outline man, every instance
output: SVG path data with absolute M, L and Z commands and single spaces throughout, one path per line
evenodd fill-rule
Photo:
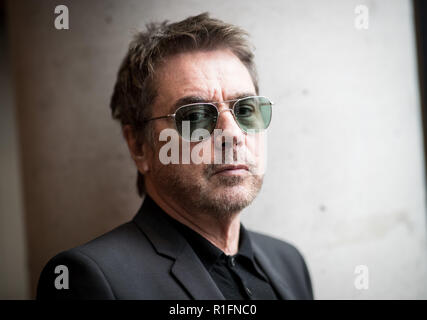
M 132 43 L 120 69 L 111 104 L 113 117 L 120 121 L 130 152 L 138 170 L 138 193 L 145 198 L 141 208 L 133 220 L 86 244 L 62 253 L 51 259 L 41 274 L 37 295 L 39 299 L 313 299 L 310 277 L 303 258 L 293 246 L 282 241 L 246 230 L 240 222 L 240 212 L 253 201 L 262 186 L 264 165 L 263 143 L 264 131 L 270 125 L 272 104 L 268 98 L 259 96 L 253 55 L 247 42 L 245 32 L 235 26 L 210 18 L 206 13 L 175 23 L 150 24 L 145 33 L 139 33 Z M 68 289 L 59 289 L 57 266 L 67 266 L 69 279 Z

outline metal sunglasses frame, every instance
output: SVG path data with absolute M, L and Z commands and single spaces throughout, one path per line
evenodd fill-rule
M 247 134 L 247 132 L 243 130 L 236 118 L 236 116 L 234 112 L 234 108 L 236 104 L 240 101 L 252 98 L 264 98 L 268 100 L 271 104 L 272 107 L 275 103 L 268 98 L 264 96 L 250 96 L 237 99 L 227 100 L 220 102 L 197 102 L 189 104 L 184 105 L 179 107 L 175 110 L 175 113 L 157 117 L 154 117 L 146 120 L 143 122 L 148 122 L 154 120 L 169 118 L 174 118 L 175 128 L 181 136 L 181 134 L 178 129 L 176 121 L 176 115 L 179 110 L 185 107 L 196 105 L 211 105 L 215 108 L 217 112 L 217 116 L 215 121 L 215 125 L 214 129 L 216 128 L 219 116 L 222 112 L 229 111 L 232 113 L 234 119 L 239 127 L 243 133 Z M 232 107 L 220 111 L 215 104 L 234 102 Z M 213 130 L 209 133 L 212 134 Z M 270 118 L 271 120 L 272 113 Z

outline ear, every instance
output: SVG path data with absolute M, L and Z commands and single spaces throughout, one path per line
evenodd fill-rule
M 131 156 L 134 161 L 140 172 L 144 174 L 149 171 L 149 156 L 146 143 L 145 142 L 141 143 L 137 143 L 137 138 L 134 129 L 129 125 L 125 125 L 122 130 L 123 135 L 127 143 Z

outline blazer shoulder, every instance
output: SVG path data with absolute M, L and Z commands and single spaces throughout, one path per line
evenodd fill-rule
M 95 260 L 85 254 L 77 248 L 75 248 L 61 252 L 50 259 L 42 271 L 38 282 L 37 291 L 37 299 L 42 300 L 46 299 L 53 300 L 98 299 L 113 299 L 115 298 L 110 286 L 103 272 Z
M 117 227 L 110 231 L 88 242 L 68 250 L 59 253 L 49 260 L 43 269 L 40 276 L 37 288 L 37 299 L 114 299 L 116 298 L 111 285 L 114 271 L 117 271 L 120 265 L 124 261 L 129 261 L 131 256 L 135 257 L 135 252 L 139 252 L 144 251 L 144 243 L 151 252 L 150 246 L 144 235 L 138 228 L 132 220 Z
M 277 252 L 275 253 L 281 252 L 282 254 L 286 254 L 292 256 L 299 257 L 303 258 L 300 252 L 295 245 L 287 241 L 281 240 L 277 238 L 258 232 L 253 231 L 249 231 L 250 237 L 254 243 L 265 251 L 270 252 Z
M 82 252 L 96 260 L 101 259 L 106 256 L 121 254 L 125 254 L 129 250 L 135 249 L 135 245 L 141 248 L 141 243 L 148 243 L 148 242 L 145 236 L 133 221 L 129 221 L 99 236 L 92 240 L 74 248 L 74 250 Z

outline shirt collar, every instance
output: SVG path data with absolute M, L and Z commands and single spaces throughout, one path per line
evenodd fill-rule
M 197 232 L 170 216 L 162 210 L 160 210 L 175 228 L 183 235 L 195 252 L 207 270 L 210 270 L 211 268 L 221 256 L 225 256 L 225 253 Z M 240 223 L 239 242 L 239 248 L 238 253 L 234 256 L 242 256 L 249 259 L 254 263 L 254 256 L 251 242 L 247 230 Z M 154 202 L 151 198 L 150 200 Z

